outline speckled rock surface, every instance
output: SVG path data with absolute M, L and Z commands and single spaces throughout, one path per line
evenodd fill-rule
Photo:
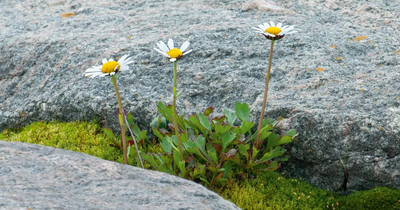
M 99 65 L 102 59 L 130 54 L 135 61 L 130 71 L 120 75 L 118 81 L 124 106 L 131 111 L 141 128 L 148 129 L 148 124 L 156 114 L 156 101 L 171 102 L 172 78 L 172 65 L 153 49 L 157 41 L 174 38 L 179 45 L 186 40 L 190 40 L 192 52 L 178 63 L 178 88 L 184 90 L 178 101 L 178 112 L 191 113 L 213 105 L 217 112 L 225 108 L 233 108 L 236 101 L 246 102 L 251 105 L 253 120 L 257 118 L 260 111 L 263 94 L 264 80 L 262 73 L 266 71 L 270 41 L 252 31 L 251 27 L 270 20 L 296 26 L 299 33 L 290 35 L 277 42 L 275 46 L 269 95 L 266 116 L 273 118 L 284 117 L 280 129 L 296 128 L 301 135 L 290 149 L 292 160 L 282 169 L 292 176 L 301 177 L 322 188 L 335 190 L 344 182 L 341 159 L 348 172 L 347 190 L 351 191 L 381 186 L 400 187 L 400 59 L 399 4 L 395 1 L 341 0 L 303 0 L 295 1 L 231 0 L 134 1 L 118 0 L 111 2 L 105 0 L 89 1 L 47 1 L 19 0 L 13 1 L 1 1 L 2 20 L 0 26 L 0 130 L 10 127 L 21 126 L 37 120 L 54 120 L 71 121 L 97 118 L 112 121 L 112 111 L 117 105 L 114 90 L 109 78 L 88 79 L 83 77 L 84 71 L 94 65 Z M 62 18 L 61 14 L 75 11 L 75 16 Z
M 89 209 L 130 209 L 134 210 L 165 209 L 181 209 L 240 210 L 235 205 L 225 200 L 215 193 L 198 184 L 181 178 L 156 171 L 152 171 L 108 161 L 84 154 L 55 148 L 23 143 L 0 141 L 0 209 Z

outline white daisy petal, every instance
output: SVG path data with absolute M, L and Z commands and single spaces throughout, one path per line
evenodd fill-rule
M 161 51 L 161 50 L 154 48 L 156 51 L 160 53 L 166 57 L 170 58 L 168 57 L 171 57 L 166 53 Z
M 133 58 L 129 57 L 127 58 L 125 58 L 121 63 L 120 59 L 118 62 L 121 66 L 126 65 L 128 65 L 134 62 L 135 61 L 130 60 Z
M 284 26 L 280 28 L 283 32 L 284 31 L 290 26 L 286 25 L 288 26 Z
M 174 58 L 171 58 L 170 61 L 172 62 L 174 62 L 178 59 Z
M 275 27 L 275 25 L 273 21 L 270 21 L 270 23 L 271 27 Z
M 129 56 L 127 55 L 125 55 L 121 57 L 117 62 L 120 64 L 124 63 L 125 59 Z
M 181 46 L 180 48 L 181 52 L 187 51 L 186 50 L 189 46 L 190 45 L 189 41 L 185 41 Z
M 267 26 L 266 26 L 262 24 L 263 25 L 258 25 L 259 29 L 264 31 L 269 27 Z
M 161 42 L 157 43 L 157 45 L 160 49 L 161 50 L 166 53 L 170 50 L 169 49 L 164 42 L 160 41 Z
M 103 64 L 107 63 L 108 61 L 105 57 L 102 61 Z
M 125 71 L 129 70 L 129 66 L 121 66 L 119 70 L 120 71 Z
M 297 31 L 292 31 L 285 34 L 291 34 L 299 32 Z
M 272 27 L 268 24 L 270 23 L 263 23 L 265 30 L 270 27 Z
M 169 49 L 173 49 L 174 47 L 174 41 L 170 38 L 169 37 L 168 44 Z
M 260 33 L 264 33 L 265 30 L 263 30 L 259 28 L 252 28 L 256 31 L 254 32 Z
M 193 51 L 191 50 L 188 51 L 182 54 L 183 55 L 185 55 Z
M 275 35 L 268 33 L 263 33 L 264 35 L 272 37 L 275 37 Z
M 278 23 L 276 26 L 276 27 L 281 28 L 282 27 L 282 23 Z

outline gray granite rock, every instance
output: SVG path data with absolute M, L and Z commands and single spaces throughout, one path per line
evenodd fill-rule
M 318 186 L 335 191 L 344 182 L 341 159 L 348 173 L 347 189 L 351 191 L 381 186 L 400 187 L 399 159 L 400 155 L 400 102 L 399 17 L 400 5 L 394 1 L 338 0 L 307 0 L 291 1 L 236 0 L 224 1 L 207 0 L 151 1 L 99 0 L 95 2 L 79 0 L 73 2 L 64 0 L 38 3 L 32 0 L 1 1 L 0 6 L 3 20 L 0 25 L 0 130 L 10 127 L 21 126 L 40 120 L 58 120 L 65 121 L 106 119 L 112 127 L 112 113 L 117 104 L 114 90 L 109 78 L 88 79 L 83 77 L 85 70 L 94 65 L 99 65 L 102 59 L 130 54 L 135 61 L 130 71 L 120 75 L 118 81 L 124 106 L 133 113 L 135 119 L 142 129 L 147 129 L 152 118 L 157 115 L 155 101 L 171 102 L 172 78 L 172 65 L 153 49 L 157 41 L 174 38 L 179 45 L 186 40 L 190 40 L 192 52 L 178 63 L 178 88 L 184 90 L 178 101 L 178 112 L 188 114 L 213 105 L 218 113 L 224 108 L 233 108 L 236 101 L 245 102 L 251 104 L 253 120 L 257 120 L 263 95 L 264 79 L 262 72 L 266 71 L 270 41 L 252 31 L 251 27 L 270 20 L 296 26 L 299 33 L 289 35 L 276 43 L 274 53 L 273 64 L 266 117 L 277 118 L 282 115 L 281 131 L 296 128 L 301 135 L 290 149 L 292 160 L 282 168 L 290 175 L 303 178 Z M 62 19 L 61 14 L 75 11 L 75 16 Z
M 194 182 L 160 172 L 147 170 L 104 160 L 85 154 L 26 143 L 0 141 L 0 209 L 92 209 L 124 209 L 145 210 L 154 209 L 173 210 L 194 209 L 227 210 L 240 209 L 230 202 L 225 200 L 217 194 Z

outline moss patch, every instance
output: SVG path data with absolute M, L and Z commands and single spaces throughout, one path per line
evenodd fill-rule
M 110 147 L 108 141 L 101 128 L 96 123 L 82 122 L 72 122 L 68 123 L 52 122 L 35 122 L 19 130 L 7 129 L 0 134 L 0 140 L 31 143 L 36 144 L 80 152 L 99 157 L 100 158 L 112 161 L 118 161 L 122 155 L 121 151 L 114 147 Z

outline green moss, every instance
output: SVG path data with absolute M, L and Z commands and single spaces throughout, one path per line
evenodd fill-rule
M 370 210 L 400 209 L 400 190 L 380 187 L 370 190 L 357 192 L 347 196 L 339 196 L 334 193 L 320 189 L 315 188 L 305 182 L 300 181 L 296 179 L 288 179 L 275 172 L 266 172 L 258 175 L 256 180 L 241 180 L 236 183 L 227 185 L 224 191 L 219 192 L 224 198 L 231 201 L 244 210 L 299 210 L 334 209 L 348 210 L 359 209 Z M 110 142 L 106 137 L 102 128 L 94 122 L 72 122 L 68 123 L 52 122 L 37 122 L 20 129 L 8 129 L 0 133 L 0 140 L 32 143 L 80 152 L 96 156 L 103 159 L 123 163 L 123 156 L 122 151 L 114 147 L 110 146 Z M 129 164 L 138 166 L 137 155 L 134 147 L 131 147 L 130 155 L 128 159 Z M 151 152 L 162 151 L 159 145 L 151 144 L 146 146 L 145 151 L 141 147 L 140 150 L 145 152 Z M 144 168 L 150 168 L 149 164 Z
M 80 152 L 99 157 L 100 158 L 115 161 L 119 160 L 122 155 L 121 151 L 114 147 L 110 147 L 106 137 L 99 126 L 95 123 L 83 122 L 72 122 L 68 123 L 52 122 L 36 122 L 27 126 L 20 130 L 7 129 L 0 134 L 0 140 L 31 143 L 69 150 Z
M 371 190 L 366 191 L 362 191 L 356 192 L 348 196 L 339 198 L 338 201 L 341 205 L 341 210 L 365 209 L 400 209 L 400 190 L 396 189 L 380 187 L 378 187 Z
M 326 205 L 329 204 L 331 199 L 338 196 L 331 192 L 314 188 L 305 182 L 301 182 L 295 179 L 287 179 L 274 172 L 266 172 L 258 176 L 257 180 L 250 181 L 244 180 L 235 184 L 227 186 L 227 188 L 222 194 L 223 197 L 235 203 L 243 209 L 255 210 L 262 209 L 285 209 L 292 210 L 296 209 L 307 210 L 326 209 Z

